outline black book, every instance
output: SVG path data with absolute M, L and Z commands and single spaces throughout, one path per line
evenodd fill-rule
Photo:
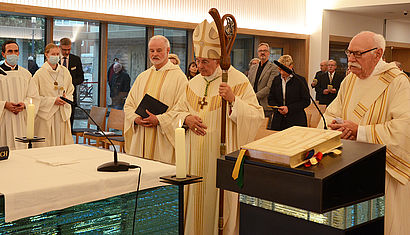
M 168 107 L 167 105 L 156 99 L 148 94 L 145 94 L 143 98 L 137 108 L 135 112 L 135 113 L 139 115 L 143 118 L 147 118 L 149 116 L 146 112 L 146 110 L 147 110 L 152 113 L 152 114 L 157 115 L 161 114 L 167 111 Z

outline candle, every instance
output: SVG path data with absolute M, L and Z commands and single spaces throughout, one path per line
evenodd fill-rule
M 180 119 L 179 123 L 179 127 L 175 129 L 175 145 L 176 165 L 176 178 L 186 178 L 186 164 L 185 143 L 185 130 L 186 129 L 182 128 L 182 123 Z
M 26 109 L 27 111 L 27 138 L 29 139 L 33 139 L 34 137 L 34 126 L 35 110 L 35 106 L 32 102 L 32 99 L 30 99 L 30 105 L 29 103 Z

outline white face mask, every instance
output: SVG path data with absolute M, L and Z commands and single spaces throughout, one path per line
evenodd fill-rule
M 11 55 L 6 55 L 6 60 L 9 65 L 14 66 L 18 63 L 19 56 L 15 54 L 9 54 Z
M 59 56 L 49 56 L 48 60 L 50 64 L 55 65 L 57 64 L 59 60 Z

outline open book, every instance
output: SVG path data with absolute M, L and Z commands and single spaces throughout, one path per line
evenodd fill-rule
M 293 168 L 298 166 L 303 162 L 307 152 L 313 149 L 316 152 L 320 152 L 324 153 L 341 146 L 341 132 L 337 131 L 295 126 L 273 134 L 242 146 L 241 148 L 247 150 L 250 157 L 268 162 L 280 164 L 289 166 Z

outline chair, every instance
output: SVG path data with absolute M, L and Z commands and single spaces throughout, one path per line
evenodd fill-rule
M 276 132 L 276 131 L 269 130 L 267 129 L 269 120 L 270 119 L 266 117 L 264 120 L 264 121 L 258 129 L 257 133 L 254 140 L 257 140 L 272 134 Z
M 90 113 L 90 115 L 99 126 L 104 130 L 105 130 L 105 119 L 107 112 L 107 108 L 105 107 L 92 106 Z M 78 144 L 78 141 L 79 137 L 83 137 L 84 136 L 84 132 L 93 132 L 97 130 L 95 129 L 90 128 L 91 125 L 95 125 L 89 117 L 87 123 L 87 128 L 76 128 L 72 130 L 72 135 L 76 135 L 76 144 Z M 84 139 L 84 145 L 86 142 L 84 137 Z
M 121 130 L 123 129 L 123 125 L 124 121 L 123 122 L 124 117 L 124 113 L 122 110 L 112 109 L 111 110 L 108 119 L 107 123 L 107 127 L 106 130 L 114 129 Z M 85 132 L 83 136 L 84 138 L 84 142 L 85 144 L 88 139 L 88 143 L 89 145 L 93 145 L 95 144 L 91 144 L 91 140 L 95 140 L 96 142 L 95 146 L 97 147 L 101 146 L 100 143 L 104 143 L 105 138 L 106 139 L 104 135 L 93 130 L 92 132 Z M 122 133 L 121 135 L 113 133 L 109 133 L 111 134 L 106 134 L 111 137 L 115 137 L 122 136 Z M 122 119 L 122 126 L 121 128 L 119 123 L 121 122 L 121 121 L 117 119 Z
M 312 102 L 308 107 L 305 108 L 305 111 L 307 118 L 308 127 L 316 128 L 318 125 L 321 118 L 320 114 Z M 326 105 L 318 104 L 318 106 L 321 112 L 324 114 L 326 110 Z
M 125 114 L 123 110 L 111 109 L 111 111 L 107 123 L 108 128 L 110 129 L 110 128 L 123 131 L 122 132 L 122 136 L 112 136 L 114 137 L 109 136 L 110 140 L 112 141 L 114 145 L 119 145 L 120 147 L 120 152 L 125 152 L 125 148 L 124 147 L 125 143 L 124 138 L 124 126 Z M 111 144 L 107 139 L 103 139 L 105 146 L 103 146 L 107 149 L 109 149 L 110 144 Z

